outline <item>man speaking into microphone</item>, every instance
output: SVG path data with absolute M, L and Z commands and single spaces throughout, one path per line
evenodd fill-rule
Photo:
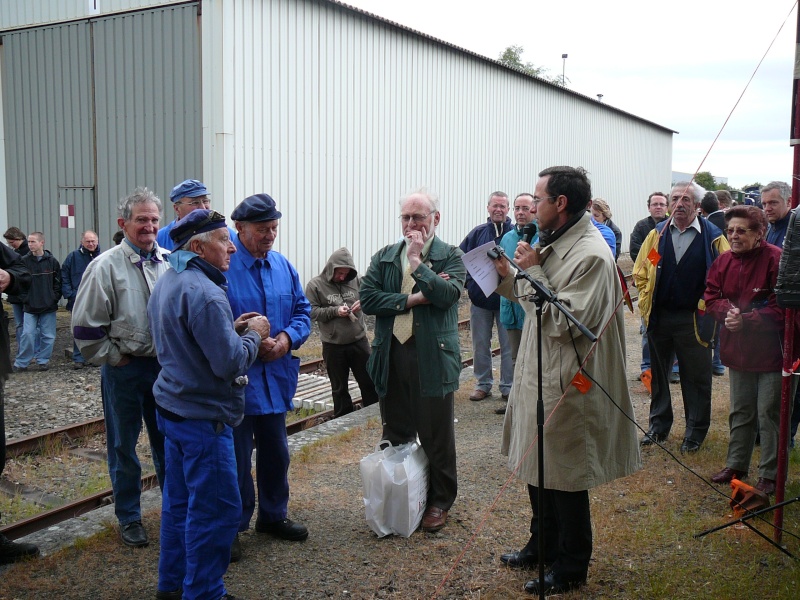
M 591 197 L 591 186 L 585 169 L 560 166 L 541 171 L 533 199 L 539 226 L 539 241 L 533 247 L 520 241 L 513 257 L 518 266 L 556 295 L 559 301 L 578 321 L 600 338 L 584 367 L 580 366 L 592 349 L 592 343 L 555 307 L 547 303 L 542 312 L 542 385 L 544 409 L 544 485 L 542 506 L 538 498 L 538 453 L 530 447 L 536 442 L 538 389 L 536 304 L 528 301 L 521 302 L 525 315 L 520 352 L 504 423 L 502 452 L 509 457 L 508 465 L 528 486 L 533 515 L 530 525 L 531 538 L 521 550 L 501 555 L 501 562 L 513 568 L 530 568 L 539 564 L 539 536 L 544 536 L 544 563 L 552 567 L 541 583 L 538 578 L 526 583 L 525 591 L 538 594 L 541 586 L 546 594 L 562 593 L 585 584 L 593 547 L 588 489 L 633 473 L 641 467 L 632 407 L 625 376 L 625 344 L 621 289 L 614 259 L 586 209 Z M 516 296 L 535 293 L 530 283 L 516 285 L 509 264 L 502 256 L 494 262 L 502 279 L 497 293 L 516 302 Z M 541 510 L 542 530 L 537 521 Z

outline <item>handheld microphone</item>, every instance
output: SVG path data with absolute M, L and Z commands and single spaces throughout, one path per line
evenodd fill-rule
M 531 222 L 523 226 L 522 231 L 522 236 L 520 241 L 530 244 L 533 239 L 537 234 L 538 229 L 535 222 Z

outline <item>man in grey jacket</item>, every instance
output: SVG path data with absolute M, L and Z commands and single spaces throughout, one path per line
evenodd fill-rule
M 140 547 L 148 545 L 147 535 L 140 519 L 141 467 L 135 450 L 143 420 L 148 431 L 154 466 L 162 490 L 164 478 L 164 438 L 157 426 L 153 388 L 160 371 L 147 317 L 147 304 L 156 281 L 169 268 L 165 254 L 156 242 L 162 207 L 160 199 L 147 188 L 139 188 L 120 202 L 118 224 L 125 236 L 121 243 L 94 259 L 85 271 L 73 310 L 72 319 L 73 336 L 84 358 L 93 364 L 102 365 L 101 382 L 106 429 L 109 473 L 114 492 L 115 512 L 120 524 L 122 541 L 128 546 Z
M 359 298 L 360 279 L 349 250 L 344 247 L 335 251 L 330 257 L 321 273 L 309 281 L 304 292 L 311 305 L 311 319 L 318 323 L 322 344 L 322 351 L 331 385 L 334 407 L 334 418 L 345 415 L 353 411 L 352 399 L 348 390 L 348 377 L 351 370 L 360 388 L 364 407 L 378 402 L 378 397 L 366 367 L 370 354 L 370 348 Z

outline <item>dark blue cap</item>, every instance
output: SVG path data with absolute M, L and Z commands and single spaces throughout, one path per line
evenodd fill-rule
M 282 215 L 276 208 L 276 202 L 268 195 L 263 193 L 250 196 L 244 199 L 235 209 L 231 215 L 231 219 L 235 221 L 248 222 L 262 222 L 280 219 Z
M 173 250 L 178 250 L 195 235 L 217 229 L 226 227 L 225 217 L 216 211 L 207 209 L 199 209 L 193 211 L 178 221 L 170 231 L 169 234 L 174 244 Z
M 170 199 L 173 203 L 183 198 L 194 198 L 202 196 L 208 196 L 209 192 L 204 184 L 198 180 L 192 179 L 187 179 L 174 187 L 170 194 Z

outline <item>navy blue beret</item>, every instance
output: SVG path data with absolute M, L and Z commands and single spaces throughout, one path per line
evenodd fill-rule
M 193 198 L 210 195 L 205 185 L 198 180 L 192 179 L 187 179 L 174 187 L 170 194 L 170 199 L 173 203 L 183 198 Z
M 193 211 L 178 221 L 170 231 L 169 234 L 174 244 L 173 250 L 178 250 L 195 235 L 217 229 L 226 227 L 225 217 L 216 211 L 207 209 L 199 209 Z
M 248 222 L 262 222 L 280 219 L 282 215 L 276 208 L 276 202 L 268 195 L 263 193 L 250 196 L 244 199 L 235 209 L 231 215 L 231 219 L 235 221 Z

